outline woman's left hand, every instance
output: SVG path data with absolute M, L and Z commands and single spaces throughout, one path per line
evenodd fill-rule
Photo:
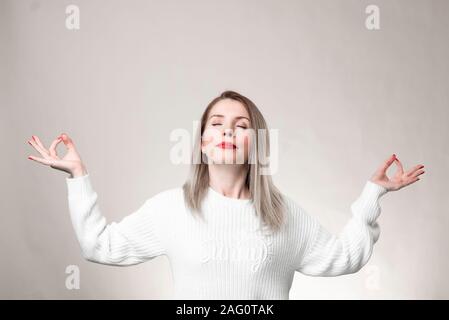
M 420 180 L 418 176 L 424 173 L 424 165 L 417 165 L 406 171 L 405 172 L 401 163 L 397 158 L 395 154 L 393 154 L 382 164 L 372 176 L 369 180 L 384 187 L 389 191 L 394 191 L 398 190 L 419 180 Z M 386 174 L 386 172 L 393 162 L 395 162 L 397 166 L 397 170 L 394 176 L 390 179 Z

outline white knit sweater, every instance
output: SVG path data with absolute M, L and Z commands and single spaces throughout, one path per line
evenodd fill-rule
M 174 299 L 288 299 L 295 270 L 310 276 L 336 276 L 356 272 L 366 264 L 372 253 L 373 247 L 379 236 L 379 227 L 376 220 L 380 213 L 379 197 L 388 192 L 386 188 L 367 180 L 359 197 L 351 206 L 352 216 L 338 235 L 333 235 L 323 228 L 315 217 L 308 215 L 303 208 L 287 196 L 287 222 L 279 233 L 274 233 L 261 223 L 250 200 L 231 198 L 223 195 L 210 187 L 203 203 L 205 221 L 195 218 L 185 206 L 181 187 L 165 190 L 147 199 L 139 209 L 118 222 L 107 223 L 100 210 L 90 178 L 87 174 L 76 178 L 66 178 L 71 219 L 85 259 L 102 264 L 122 266 L 138 264 L 165 254 L 170 262 L 174 283 Z

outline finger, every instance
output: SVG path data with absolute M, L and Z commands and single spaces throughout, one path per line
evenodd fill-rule
M 45 147 L 37 136 L 32 135 L 32 139 L 36 142 L 39 147 L 45 150 L 47 149 Z
M 40 163 L 45 165 L 49 165 L 50 166 L 53 162 L 52 160 L 48 159 L 41 158 L 33 156 L 28 156 L 28 159 L 33 160 Z
M 402 164 L 396 156 L 394 161 L 398 168 L 398 172 L 401 174 L 403 174 L 404 170 Z
M 387 159 L 385 161 L 380 167 L 379 169 L 380 173 L 386 173 L 387 170 L 395 160 L 395 156 L 394 154 Z
M 62 133 L 60 137 L 62 138 L 62 140 L 67 148 L 70 149 L 74 149 L 74 145 L 72 140 L 67 134 L 63 133 Z
M 418 177 L 414 177 L 416 178 L 412 178 L 405 183 L 402 187 L 404 187 L 416 182 L 421 179 Z
M 32 140 L 28 140 L 28 143 L 36 149 L 44 158 L 48 157 L 48 151 L 44 149 L 40 146 L 39 146 L 35 140 L 31 139 Z
M 425 170 L 417 170 L 419 171 L 415 171 L 415 173 L 411 175 L 412 178 L 417 177 L 422 174 L 425 173 Z
M 424 168 L 424 165 L 417 165 L 413 167 L 410 170 L 406 171 L 406 175 L 409 176 L 410 176 L 416 171 L 420 169 Z
M 56 149 L 57 144 L 61 142 L 63 138 L 59 137 L 53 141 L 49 149 L 49 152 L 52 157 L 58 157 Z

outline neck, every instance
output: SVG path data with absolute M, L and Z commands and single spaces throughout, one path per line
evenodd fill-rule
M 239 165 L 233 164 L 208 164 L 209 178 L 209 185 L 216 191 L 228 197 L 240 199 L 250 199 L 250 193 L 245 183 L 247 174 L 247 168 L 244 164 Z

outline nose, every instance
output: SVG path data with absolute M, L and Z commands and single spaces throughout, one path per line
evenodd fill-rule
M 233 130 L 231 129 L 225 129 L 224 132 L 224 136 L 228 136 L 232 137 L 233 135 Z

